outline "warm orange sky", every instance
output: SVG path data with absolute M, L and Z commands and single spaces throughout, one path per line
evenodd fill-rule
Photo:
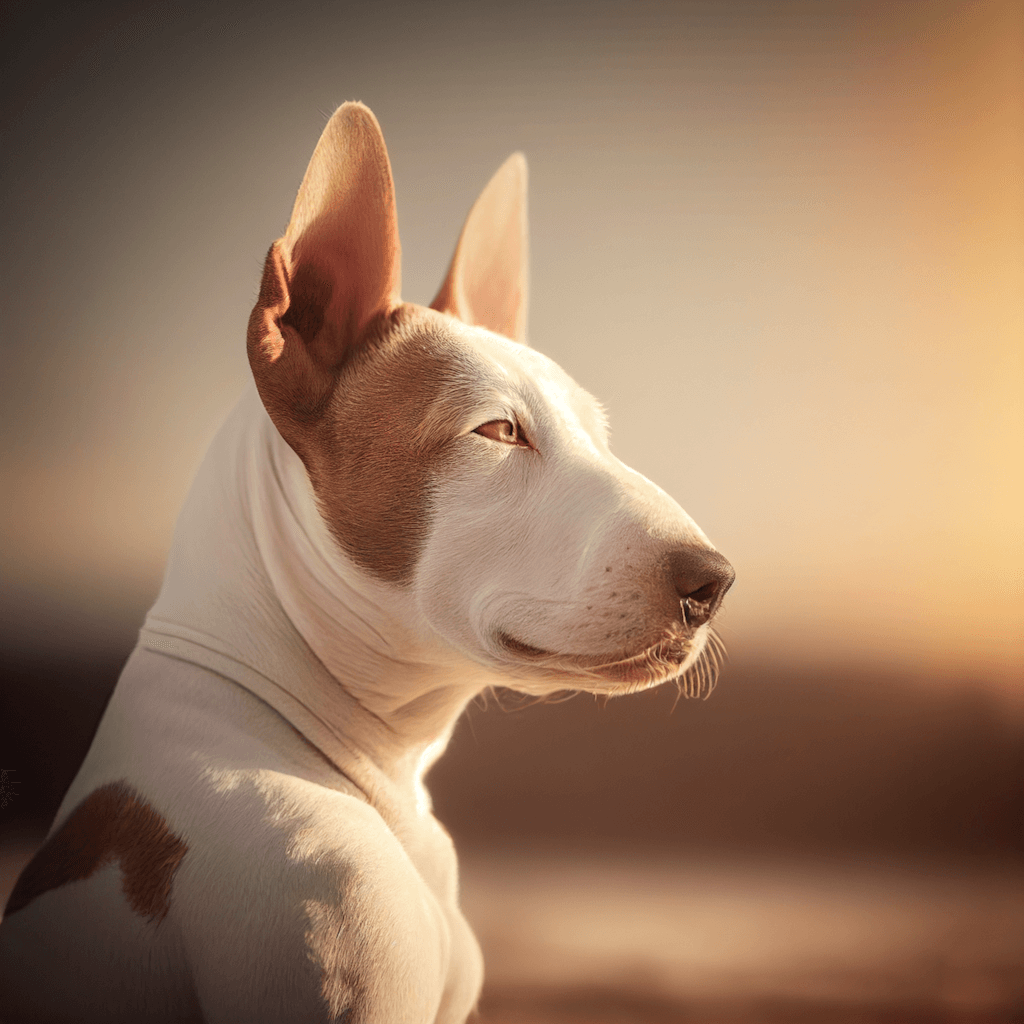
M 722 628 L 734 658 L 898 664 L 940 679 L 971 678 L 1012 687 L 1023 674 L 1024 246 L 1024 27 L 1017 3 L 914 2 L 525 5 L 484 12 L 479 5 L 380 7 L 355 19 L 321 5 L 146 11 L 71 24 L 20 49 L 4 179 L 14 184 L 3 264 L 9 305 L 4 321 L 2 539 L 8 602 L 31 594 L 114 617 L 132 613 L 157 586 L 177 507 L 207 440 L 246 380 L 243 332 L 266 246 L 281 230 L 324 118 L 342 99 L 363 98 L 381 119 L 395 169 L 407 299 L 430 301 L 472 198 L 509 151 L 523 148 L 531 166 L 532 269 L 531 338 L 609 406 L 615 452 L 677 497 L 739 570 Z

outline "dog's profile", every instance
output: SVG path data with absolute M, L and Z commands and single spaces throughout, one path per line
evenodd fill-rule
M 526 276 L 525 161 L 515 154 L 498 170 L 468 216 L 446 279 L 430 309 L 401 302 L 399 244 L 390 165 L 379 126 L 367 107 L 347 102 L 332 116 L 313 155 L 285 234 L 271 247 L 247 334 L 254 382 L 213 441 L 181 513 L 162 590 L 114 692 L 95 739 L 44 844 L 17 881 L 0 928 L 0 1020 L 19 1021 L 461 1024 L 472 1011 L 483 979 L 479 949 L 458 907 L 456 858 L 449 838 L 433 816 L 423 780 L 469 699 L 492 684 L 537 694 L 573 688 L 608 694 L 632 692 L 692 673 L 709 651 L 709 624 L 733 578 L 732 569 L 675 501 L 610 454 L 600 407 L 553 362 L 525 346 Z

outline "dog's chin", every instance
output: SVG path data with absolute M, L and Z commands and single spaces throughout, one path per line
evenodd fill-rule
M 510 688 L 534 694 L 570 689 L 609 694 L 627 694 L 647 689 L 681 677 L 699 660 L 707 642 L 708 630 L 702 628 L 694 632 L 670 630 L 660 639 L 637 653 L 621 657 L 587 656 L 546 651 L 523 642 L 506 633 L 497 633 L 497 640 L 503 655 L 506 669 L 513 678 L 508 681 Z

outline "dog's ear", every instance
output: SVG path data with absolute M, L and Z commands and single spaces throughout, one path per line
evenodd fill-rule
M 527 167 L 524 155 L 516 152 L 497 171 L 472 207 L 462 231 L 446 279 L 430 307 L 455 316 L 467 324 L 479 326 L 525 343 L 526 327 L 528 263 L 528 242 L 526 209 Z
M 259 296 L 248 325 L 248 356 L 262 399 L 280 429 L 279 417 L 306 419 L 316 414 L 332 391 L 338 370 L 353 350 L 373 334 L 366 327 L 400 305 L 400 251 L 391 168 L 381 130 L 372 112 L 359 102 L 342 104 L 328 122 L 314 152 L 301 185 L 285 235 L 271 246 L 265 265 Z

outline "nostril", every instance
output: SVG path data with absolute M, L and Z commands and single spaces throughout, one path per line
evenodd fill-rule
M 714 581 L 705 584 L 697 589 L 687 594 L 680 594 L 682 599 L 694 602 L 709 603 L 713 601 L 716 597 L 720 588 L 718 581 Z
M 680 600 L 686 624 L 695 628 L 709 621 L 718 609 L 724 596 L 734 581 L 735 573 L 730 563 L 716 551 L 687 545 L 671 552 L 668 561 L 673 585 Z

